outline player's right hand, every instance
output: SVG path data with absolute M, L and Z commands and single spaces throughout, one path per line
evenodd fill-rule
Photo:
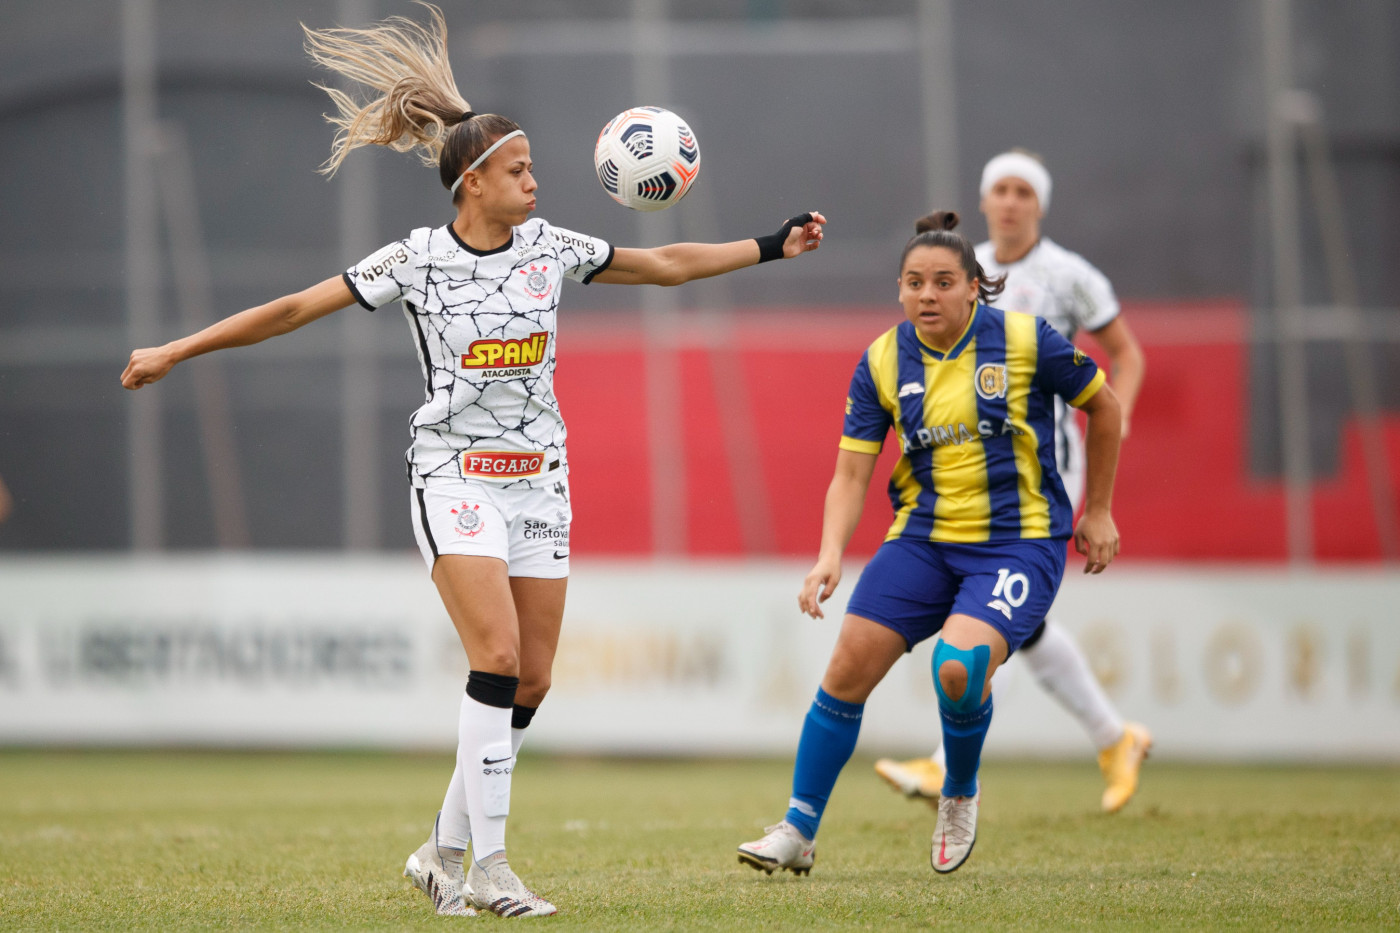
M 1076 550 L 1087 558 L 1084 570 L 1085 574 L 1098 574 L 1105 570 L 1119 552 L 1121 544 L 1116 526 L 1110 514 L 1106 511 L 1097 511 L 1086 510 L 1074 532 L 1074 542 Z
M 132 352 L 130 359 L 121 377 L 121 383 L 124 388 L 135 390 L 147 384 L 159 381 L 172 369 L 176 361 L 171 353 L 165 347 L 138 349 Z
M 822 619 L 824 615 L 820 607 L 834 592 L 841 578 L 841 566 L 839 557 L 834 559 L 820 558 L 804 580 L 803 586 L 798 598 L 800 610 L 813 618 Z

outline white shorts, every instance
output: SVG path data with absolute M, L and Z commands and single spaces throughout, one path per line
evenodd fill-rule
M 559 469 L 557 481 L 534 488 L 505 489 L 489 483 L 457 481 L 412 488 L 411 505 L 415 537 L 430 572 L 438 555 L 490 556 L 506 562 L 509 576 L 554 579 L 568 577 L 571 513 L 566 473 Z

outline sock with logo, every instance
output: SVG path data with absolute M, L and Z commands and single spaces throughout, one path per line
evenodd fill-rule
M 794 769 L 791 798 L 785 820 L 808 839 L 814 839 L 824 810 L 839 773 L 854 751 L 860 728 L 863 704 L 848 703 L 832 697 L 819 687 L 805 720 L 799 743 Z
M 511 713 L 519 678 L 471 670 L 459 718 L 458 765 L 463 775 L 464 793 L 471 831 L 474 860 L 478 862 L 495 853 L 504 850 L 505 825 L 509 809 L 510 779 L 514 764 L 511 731 Z
M 972 797 L 978 793 L 977 775 L 980 763 L 980 755 L 992 717 L 993 700 L 990 695 L 981 706 L 967 713 L 947 708 L 940 703 L 940 715 L 942 720 L 943 742 L 947 763 L 942 794 L 949 797 Z

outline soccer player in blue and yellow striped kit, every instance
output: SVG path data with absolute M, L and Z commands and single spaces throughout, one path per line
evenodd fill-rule
M 1053 602 L 1064 571 L 1067 539 L 1086 557 L 1085 573 L 1100 573 L 1118 553 L 1119 539 L 1109 509 L 1122 425 L 1119 404 L 1099 368 L 1040 318 L 989 307 L 1002 282 L 986 277 L 953 212 L 938 212 L 920 220 L 901 258 L 899 294 L 907 319 L 871 343 L 852 380 L 836 469 L 825 503 L 821 552 L 798 597 L 801 609 L 816 618 L 841 578 L 841 556 L 859 520 L 864 497 L 887 432 L 895 431 L 903 453 L 889 481 L 895 521 L 852 593 L 836 646 L 801 733 L 788 812 L 762 839 L 739 846 L 740 861 L 769 872 L 782 868 L 805 874 L 813 865 L 816 831 L 836 778 L 855 747 L 865 700 L 897 659 L 919 642 L 939 633 L 932 661 L 948 764 L 930 858 L 935 871 L 949 873 L 966 861 L 975 841 L 979 796 L 978 763 L 992 714 L 991 679 L 997 668 L 1035 631 Z M 1054 459 L 1054 399 L 1056 394 L 1088 414 L 1086 505 L 1077 528 Z

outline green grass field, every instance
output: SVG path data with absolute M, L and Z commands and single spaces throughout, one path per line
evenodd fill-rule
M 936 925 L 1149 928 L 1394 928 L 1400 925 L 1400 770 L 1379 768 L 1253 768 L 1148 764 L 1143 790 L 1122 814 L 1107 818 L 1096 811 L 1100 783 L 1091 760 L 1070 764 L 990 762 L 983 768 L 984 800 L 977 849 L 968 864 L 951 877 L 935 876 L 927 862 L 934 814 L 886 789 L 863 759 L 849 765 L 828 808 L 812 876 L 766 875 L 739 865 L 732 850 L 780 817 L 786 805 L 788 761 L 659 761 L 525 758 L 516 773 L 509 840 L 512 864 L 527 882 L 560 906 L 560 916 L 535 922 L 562 929 L 911 929 Z M 495 917 L 440 918 L 400 874 L 405 857 L 423 840 L 450 771 L 450 757 L 365 754 L 88 753 L 0 751 L 0 929 L 437 929 L 449 924 L 505 924 Z

